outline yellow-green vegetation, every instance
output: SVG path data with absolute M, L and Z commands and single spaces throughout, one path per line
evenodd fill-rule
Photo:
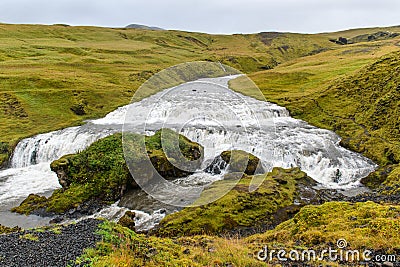
M 289 215 L 284 212 L 277 212 L 292 205 L 294 214 L 299 208 L 293 205 L 296 194 L 297 185 L 302 182 L 313 184 L 314 181 L 297 168 L 287 170 L 280 168 L 274 168 L 273 171 L 267 174 L 252 176 L 243 175 L 239 182 L 230 179 L 214 182 L 210 187 L 205 190 L 197 201 L 200 203 L 206 203 L 206 199 L 210 196 L 218 195 L 227 188 L 233 188 L 226 195 L 216 201 L 206 205 L 197 207 L 188 207 L 179 212 L 168 215 L 161 222 L 156 234 L 160 236 L 177 236 L 207 234 L 229 234 L 231 230 L 249 227 L 253 232 L 259 228 L 261 229 L 273 226 L 287 219 Z M 250 193 L 249 190 L 252 179 L 254 179 L 262 182 L 258 189 Z
M 385 180 L 383 184 L 385 186 L 393 187 L 395 188 L 391 189 L 396 191 L 390 191 L 386 193 L 399 194 L 400 194 L 400 167 L 398 166 L 392 171 L 391 171 Z M 395 187 L 396 185 L 397 187 L 396 189 Z
M 204 236 L 189 237 L 185 237 L 177 239 L 164 238 L 160 238 L 152 236 L 148 237 L 142 234 L 138 234 L 131 230 L 120 225 L 109 222 L 104 222 L 100 227 L 99 232 L 102 236 L 103 241 L 98 243 L 95 249 L 87 249 L 84 255 L 77 260 L 77 263 L 85 263 L 89 265 L 98 267 L 103 266 L 141 266 L 180 266 L 184 267 L 189 266 L 252 266 L 256 267 L 261 266 L 265 266 L 265 264 L 256 260 L 253 256 L 253 252 L 245 246 L 243 241 L 239 239 L 228 239 Z
M 80 153 L 65 156 L 51 163 L 51 169 L 57 173 L 62 188 L 55 190 L 49 198 L 32 194 L 23 201 L 20 206 L 13 208 L 13 211 L 24 214 L 29 214 L 36 210 L 44 209 L 48 212 L 61 213 L 74 208 L 90 200 L 95 200 L 100 203 L 111 203 L 119 199 L 126 190 L 138 187 L 132 176 L 125 161 L 122 140 L 122 134 L 118 133 L 97 141 Z M 141 170 L 146 174 L 146 179 L 152 178 L 154 168 L 162 175 L 168 178 L 174 174 L 175 178 L 186 176 L 190 173 L 178 169 L 168 161 L 164 150 L 173 146 L 173 141 L 178 140 L 181 150 L 177 150 L 190 160 L 201 158 L 203 148 L 199 145 L 171 130 L 161 129 L 152 136 L 147 136 L 136 134 L 125 134 L 124 139 L 124 148 L 129 150 L 128 156 L 132 169 Z M 168 153 L 171 160 L 177 159 L 177 153 Z M 164 139 L 161 145 L 161 135 Z M 143 152 L 140 147 L 143 142 Z M 155 165 L 150 167 L 149 164 Z
M 335 248 L 338 239 L 344 239 L 348 242 L 346 249 L 372 250 L 379 253 L 396 253 L 400 248 L 400 239 L 398 233 L 400 229 L 400 207 L 396 205 L 384 205 L 371 202 L 361 203 L 329 202 L 319 206 L 305 206 L 291 219 L 278 225 L 275 229 L 241 239 L 237 238 L 227 238 L 203 235 L 175 238 L 148 236 L 136 233 L 120 225 L 108 222 L 101 224 L 99 233 L 103 236 L 102 241 L 93 249 L 87 249 L 84 255 L 77 260 L 78 264 L 84 262 L 92 266 L 227 266 L 270 266 L 256 259 L 257 252 L 266 246 L 274 250 L 284 249 L 288 251 L 294 249 L 301 251 L 305 249 L 313 249 L 318 252 L 329 247 Z M 339 266 L 339 262 L 329 262 L 330 266 Z
M 8 227 L 1 225 L 0 226 L 0 234 L 9 234 L 7 233 L 17 232 L 23 230 L 19 227 Z
M 119 29 L 88 27 L 71 27 L 64 25 L 12 25 L 0 24 L 0 142 L 4 142 L 13 147 L 19 139 L 32 135 L 82 123 L 85 119 L 99 117 L 129 102 L 136 89 L 154 73 L 178 63 L 201 60 L 221 62 L 248 73 L 271 68 L 282 62 L 295 58 L 315 53 L 338 46 L 330 42 L 327 37 L 316 35 L 292 34 L 214 35 L 173 31 L 153 31 L 137 29 Z M 3 162 L 7 154 L 2 153 Z
M 322 248 L 327 248 L 330 243 L 336 245 L 337 240 L 344 239 L 348 242 L 348 249 L 372 249 L 376 251 L 383 251 L 392 253 L 400 250 L 400 206 L 396 205 L 383 205 L 372 202 L 358 203 L 336 202 L 329 202 L 318 206 L 311 205 L 304 207 L 291 219 L 281 224 L 274 229 L 266 232 L 249 237 L 247 241 L 257 247 L 261 247 L 267 244 L 277 247 L 288 248 L 298 247 L 319 249 Z
M 28 234 L 24 234 L 20 236 L 21 239 L 25 239 L 33 241 L 39 241 L 39 237 L 31 233 L 26 233 Z
M 262 170 L 261 164 L 259 167 L 260 162 L 259 158 L 251 154 L 244 151 L 238 150 L 234 150 L 232 151 L 223 151 L 220 156 L 228 165 L 229 163 L 229 171 L 232 172 L 242 172 L 248 175 L 252 175 L 257 173 L 256 172 L 260 173 Z
M 53 233 L 56 234 L 61 234 L 62 232 L 62 227 L 64 226 L 58 225 L 52 225 L 48 226 L 42 226 L 39 228 L 32 229 L 35 230 L 33 231 L 39 233 L 43 233 L 48 231 Z

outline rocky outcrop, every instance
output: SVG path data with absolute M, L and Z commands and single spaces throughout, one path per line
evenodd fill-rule
M 379 32 L 365 34 L 356 36 L 351 38 L 340 37 L 337 39 L 330 39 L 330 41 L 337 44 L 344 45 L 353 44 L 363 42 L 368 42 L 384 40 L 391 39 L 398 37 L 400 34 L 386 31 L 377 31 Z
M 264 173 L 264 170 L 262 166 L 259 158 L 255 156 L 250 153 L 240 150 L 233 150 L 231 151 L 225 151 L 223 152 L 213 160 L 211 164 L 207 167 L 205 171 L 211 173 L 216 174 L 220 174 L 224 171 L 229 173 L 240 172 L 249 175 Z
M 76 154 L 67 155 L 51 163 L 51 168 L 57 175 L 62 188 L 55 190 L 49 198 L 35 195 L 31 195 L 17 207 L 13 211 L 24 214 L 50 215 L 61 214 L 70 218 L 75 218 L 80 215 L 86 215 L 96 212 L 103 206 L 121 199 L 124 193 L 132 189 L 138 189 L 137 179 L 144 179 L 150 182 L 156 175 L 160 175 L 167 179 L 174 179 L 184 177 L 193 173 L 200 165 L 203 159 L 203 147 L 195 143 L 171 130 L 163 129 L 150 136 L 132 135 L 132 140 L 127 139 L 123 145 L 121 134 L 115 134 L 97 141 L 85 150 Z M 128 155 L 129 160 L 127 166 L 123 149 L 132 149 Z M 177 142 L 179 151 L 169 149 Z M 186 163 L 190 166 L 189 170 L 185 168 L 179 168 Z M 135 174 L 135 180 L 132 176 L 130 170 Z M 145 144 L 145 149 L 140 148 Z
M 72 159 L 73 155 L 67 155 L 65 156 L 64 156 L 58 160 L 52 162 L 50 166 L 51 170 L 57 174 L 58 180 L 60 185 L 65 189 L 67 189 L 71 183 L 71 182 L 67 174 L 68 171 L 69 161 L 70 156 Z

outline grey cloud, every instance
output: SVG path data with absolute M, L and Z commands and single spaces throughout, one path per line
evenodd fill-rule
M 137 23 L 166 28 L 214 33 L 234 33 L 241 32 L 246 33 L 264 31 L 320 32 L 359 27 L 395 25 L 400 23 L 398 16 L 400 9 L 400 0 L 383 0 L 379 1 L 367 0 L 251 0 L 244 1 L 236 0 L 211 0 L 161 1 L 149 0 L 145 1 L 131 0 L 110 1 L 102 0 L 93 1 L 71 0 L 48 1 L 44 0 L 1 0 L 0 5 L 0 21 L 8 23 L 42 23 L 46 24 L 61 23 L 67 23 L 73 25 L 93 25 L 119 27 L 132 23 Z

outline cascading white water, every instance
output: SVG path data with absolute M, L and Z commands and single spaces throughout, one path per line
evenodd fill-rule
M 106 218 L 111 221 L 116 222 L 124 215 L 126 211 L 131 211 L 135 213 L 135 229 L 139 231 L 147 231 L 153 228 L 166 216 L 165 210 L 161 209 L 153 211 L 151 214 L 142 211 L 136 210 L 131 210 L 127 208 L 118 206 L 119 202 L 113 204 L 92 215 L 82 217 L 73 221 L 78 222 L 86 219 L 93 218 Z M 63 223 L 67 224 L 72 221 L 66 221 Z
M 120 108 L 101 119 L 91 121 L 81 127 L 73 127 L 24 139 L 17 146 L 11 161 L 12 168 L 0 172 L 0 204 L 26 197 L 30 193 L 42 193 L 59 187 L 56 175 L 49 170 L 50 162 L 66 154 L 75 153 L 84 149 L 96 140 L 121 130 L 123 124 L 133 126 L 130 128 L 139 133 L 150 133 L 162 127 L 175 129 L 182 134 L 205 147 L 205 162 L 209 162 L 222 151 L 232 149 L 240 149 L 252 153 L 260 158 L 265 169 L 270 170 L 273 166 L 290 167 L 299 167 L 325 186 L 333 188 L 346 188 L 356 185 L 360 179 L 376 168 L 371 161 L 338 145 L 340 139 L 335 133 L 311 126 L 302 121 L 291 118 L 287 110 L 280 106 L 241 95 L 226 88 L 229 80 L 237 76 L 218 78 L 204 79 L 165 90 L 133 104 Z M 174 182 L 180 184 L 197 184 L 208 183 L 222 178 L 221 177 L 202 172 L 198 172 L 186 179 L 179 179 Z M 201 116 L 204 110 L 212 110 L 205 116 Z M 124 120 L 128 110 L 129 116 Z M 226 89 L 220 90 L 221 86 Z
M 252 153 L 260 158 L 266 170 L 270 170 L 275 166 L 288 168 L 293 167 L 299 167 L 309 175 L 325 186 L 331 188 L 348 188 L 358 184 L 359 179 L 369 174 L 376 167 L 372 162 L 359 154 L 347 150 L 339 146 L 340 138 L 333 132 L 312 126 L 303 121 L 291 118 L 288 111 L 284 108 L 277 105 L 242 95 L 226 88 L 231 77 L 204 79 L 174 87 L 149 97 L 145 100 L 133 104 L 129 107 L 118 110 L 93 123 L 125 123 L 125 127 L 131 130 L 141 131 L 161 128 L 172 128 L 192 140 L 201 144 L 205 147 L 205 162 L 209 162 L 224 150 L 239 149 Z
M 97 129 L 91 129 L 86 126 L 84 127 L 73 127 L 48 133 L 42 134 L 20 141 L 14 151 L 11 163 L 12 168 L 21 168 L 42 163 L 54 161 L 64 155 L 79 152 L 95 141 L 110 134 L 113 131 L 109 129 L 102 129 L 98 127 Z
M 67 128 L 62 130 L 37 135 L 33 137 L 25 139 L 19 142 L 14 151 L 11 161 L 11 168 L 0 171 L 0 206 L 7 206 L 8 203 L 27 196 L 31 193 L 41 193 L 50 191 L 60 187 L 56 174 L 50 170 L 50 163 L 64 155 L 78 152 L 83 150 L 92 143 L 97 140 L 110 134 L 121 130 L 121 126 L 112 126 L 102 127 L 99 125 L 92 125 L 88 124 L 83 126 Z

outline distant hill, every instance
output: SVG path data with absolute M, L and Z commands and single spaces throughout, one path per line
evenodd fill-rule
M 162 30 L 166 30 L 158 27 L 149 26 L 138 24 L 129 24 L 129 25 L 124 28 L 128 28 L 142 29 L 151 30 L 155 30 L 159 31 Z

